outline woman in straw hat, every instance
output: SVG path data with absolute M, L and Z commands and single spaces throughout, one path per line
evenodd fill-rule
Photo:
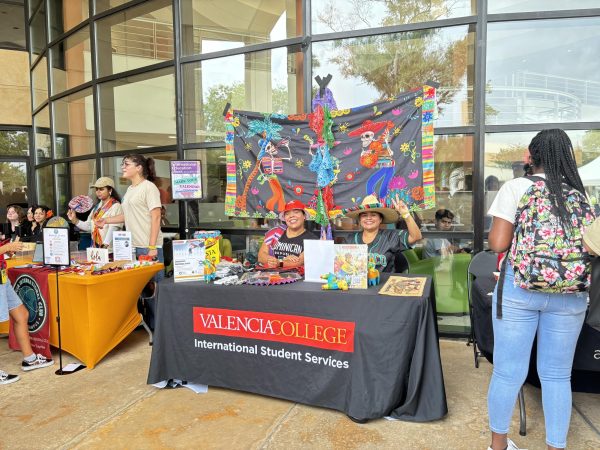
M 379 202 L 375 195 L 369 195 L 363 199 L 361 205 L 350 208 L 343 211 L 346 216 L 354 219 L 358 218 L 362 231 L 355 233 L 350 243 L 368 245 L 369 256 L 375 262 L 377 269 L 383 272 L 394 272 L 394 266 L 395 254 L 409 248 L 422 238 L 420 230 L 409 211 L 408 206 L 397 196 L 392 201 L 394 208 L 390 208 Z M 408 230 L 380 229 L 381 224 L 396 223 L 400 217 L 405 220 Z
M 112 239 L 113 231 L 122 229 L 122 224 L 115 224 L 101 228 L 96 227 L 94 221 L 101 218 L 112 217 L 123 214 L 120 197 L 115 188 L 114 181 L 108 177 L 101 177 L 89 188 L 94 188 L 97 197 L 99 201 L 92 209 L 86 221 L 79 220 L 76 215 L 76 211 L 72 207 L 68 210 L 67 215 L 70 221 L 81 230 L 91 232 L 93 247 L 100 248 L 108 248 L 112 247 Z M 88 198 L 88 201 L 92 200 Z

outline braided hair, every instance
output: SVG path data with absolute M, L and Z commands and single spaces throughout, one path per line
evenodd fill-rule
M 570 227 L 571 223 L 562 190 L 562 184 L 566 183 L 586 196 L 585 189 L 577 168 L 573 147 L 570 138 L 562 129 L 546 129 L 538 133 L 532 140 L 528 148 L 532 159 L 533 167 L 542 168 L 546 178 L 546 185 L 550 193 L 550 199 L 557 211 L 559 219 L 563 225 Z

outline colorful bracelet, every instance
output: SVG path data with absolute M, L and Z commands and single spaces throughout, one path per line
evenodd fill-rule
M 151 245 L 147 246 L 147 249 L 152 250 L 156 250 L 157 248 L 158 247 L 154 245 Z

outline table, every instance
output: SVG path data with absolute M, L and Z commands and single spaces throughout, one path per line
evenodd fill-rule
M 430 295 L 432 279 L 428 278 L 423 297 L 396 297 L 377 295 L 380 286 L 366 290 L 322 291 L 319 283 L 298 282 L 293 284 L 264 287 L 207 285 L 203 283 L 176 283 L 164 279 L 160 284 L 160 297 L 148 383 L 175 379 L 255 393 L 338 410 L 358 419 L 372 419 L 388 416 L 407 421 L 427 421 L 439 419 L 448 412 L 435 321 Z M 382 274 L 382 284 L 389 275 Z
M 582 392 L 591 392 L 600 393 L 600 384 L 596 381 L 600 370 L 600 332 L 584 323 L 582 330 L 579 337 L 574 358 L 571 382 L 573 391 Z M 494 342 L 492 322 L 492 296 L 487 294 L 493 291 L 496 283 L 493 277 L 477 277 L 472 284 L 473 326 L 478 348 L 489 362 L 493 362 L 493 348 Z M 530 383 L 539 386 L 539 380 L 537 376 L 536 359 L 537 352 L 534 340 L 530 361 L 530 367 L 527 379 Z
M 91 369 L 141 323 L 141 316 L 137 309 L 137 300 L 145 284 L 158 272 L 164 269 L 162 263 L 133 269 L 100 275 L 80 275 L 72 273 L 59 273 L 62 349 L 77 358 Z M 58 348 L 58 325 L 55 319 L 57 308 L 56 276 L 54 272 L 48 274 L 49 302 L 50 345 Z M 14 268 L 8 269 L 23 274 L 31 273 L 35 268 Z

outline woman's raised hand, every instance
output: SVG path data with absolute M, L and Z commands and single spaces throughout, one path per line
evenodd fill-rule
M 392 199 L 392 206 L 393 204 L 395 210 L 402 216 L 410 213 L 409 209 L 405 202 L 403 201 L 399 198 L 399 197 L 397 193 L 395 199 Z
M 78 219 L 77 218 L 75 211 L 74 211 L 71 209 L 70 208 L 67 212 L 67 216 L 71 222 L 73 222 Z

